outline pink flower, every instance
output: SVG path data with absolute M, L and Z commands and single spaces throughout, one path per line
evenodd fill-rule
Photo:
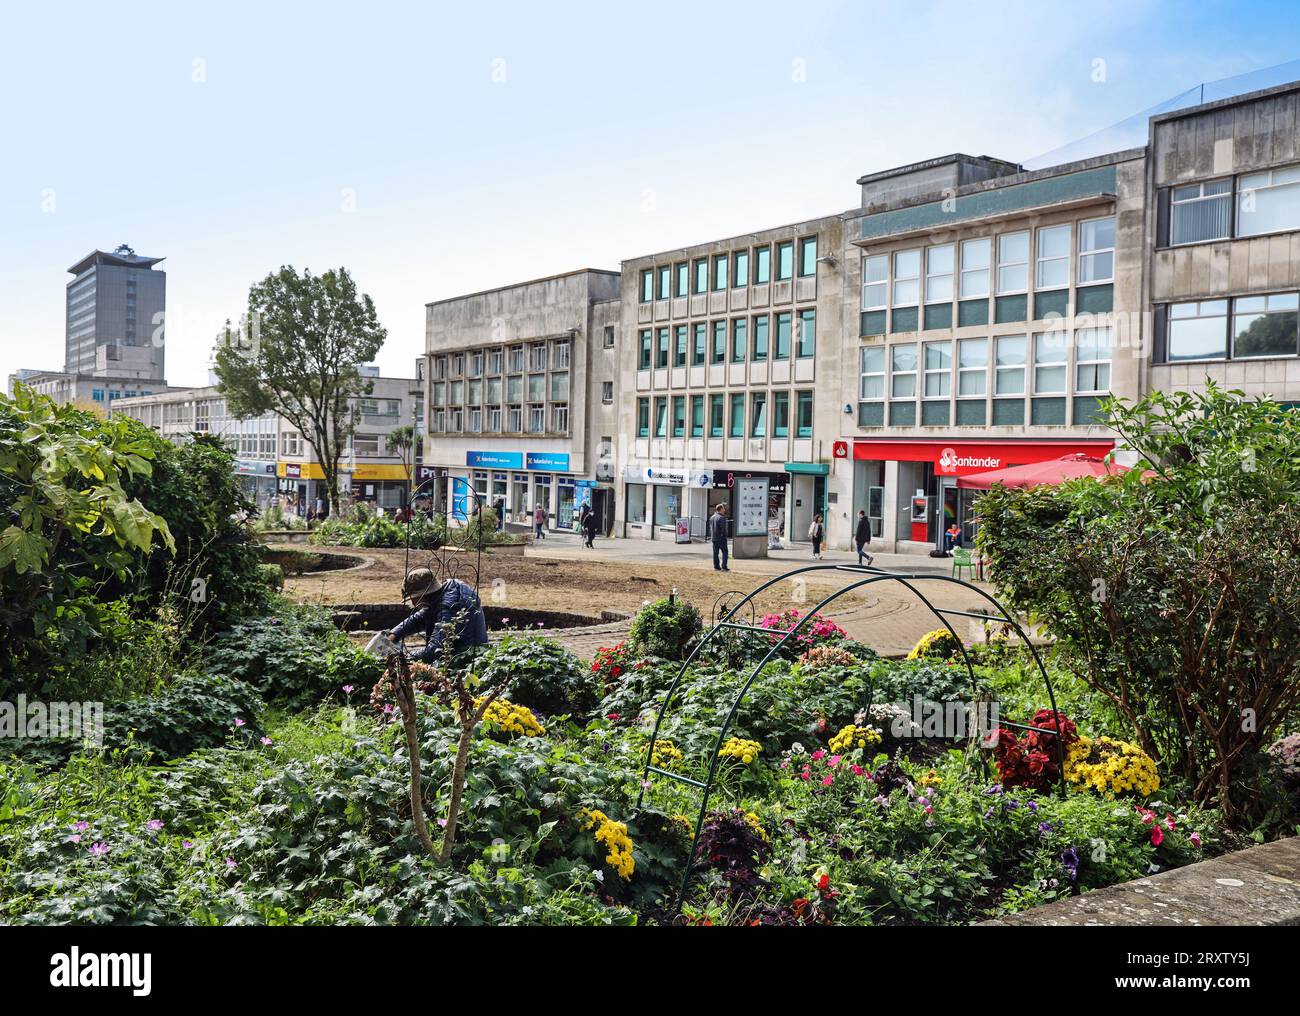
M 611 722 L 616 722 L 620 719 L 620 714 L 613 712 L 607 714 L 607 720 Z
M 817 749 L 811 756 L 812 760 L 816 761 L 821 759 L 826 756 L 826 751 L 821 749 Z
M 80 834 L 73 833 L 69 836 L 67 842 L 75 844 L 80 842 L 82 838 Z
M 182 847 L 187 850 L 193 848 L 193 843 L 187 839 L 182 841 Z
M 933 812 L 933 806 L 927 803 L 923 809 L 924 813 L 928 815 Z
M 1171 815 L 1167 814 L 1164 820 L 1164 825 L 1168 830 L 1173 831 L 1175 828 L 1176 823 Z
M 446 827 L 448 823 L 446 818 L 440 818 L 436 821 L 439 827 Z
M 105 854 L 110 850 L 107 844 L 103 842 L 96 842 L 90 846 L 89 851 L 92 856 L 101 856 Z
M 828 786 L 833 784 L 834 778 L 832 774 L 829 774 L 821 781 L 823 786 Z
M 783 759 L 780 764 L 780 768 L 785 769 L 789 767 L 789 759 Z
M 236 728 L 242 728 L 245 724 L 244 718 L 239 717 L 235 717 L 234 724 Z
M 147 829 L 155 832 L 161 830 L 164 825 L 163 821 L 158 819 L 148 820 L 146 824 Z
M 346 693 L 349 694 L 354 690 L 354 686 L 350 684 L 346 684 L 342 686 L 342 690 Z
M 85 821 L 79 821 L 74 824 L 74 829 L 80 832 L 84 832 L 90 828 L 90 824 Z
M 841 760 L 841 756 L 837 755 L 833 755 L 828 758 L 827 762 L 828 768 L 835 768 Z
M 800 774 L 801 779 L 805 781 L 811 781 L 811 775 L 808 770 L 803 770 Z
M 384 705 L 383 710 L 384 714 L 392 714 L 394 710 L 393 704 L 389 703 Z
M 1163 832 L 1158 825 L 1152 827 L 1151 834 L 1151 842 L 1153 846 L 1158 846 L 1162 843 L 1164 836 Z
M 860 777 L 864 775 L 865 771 L 862 766 L 855 764 L 851 764 L 851 770 L 855 776 L 859 776 Z
M 237 866 L 235 860 L 231 857 L 226 857 L 225 860 L 226 867 L 230 870 L 234 870 Z
M 260 739 L 260 743 L 265 746 L 269 746 L 273 743 L 271 737 L 263 735 Z
M 1155 817 L 1153 813 L 1148 811 L 1143 813 L 1141 817 L 1142 824 L 1151 824 L 1155 821 Z
M 1201 844 L 1201 838 L 1198 832 L 1192 832 L 1189 838 L 1194 847 L 1200 848 Z

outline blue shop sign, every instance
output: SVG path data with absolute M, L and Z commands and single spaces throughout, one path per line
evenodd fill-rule
M 495 451 L 466 451 L 466 466 L 491 467 L 506 469 L 524 469 L 524 458 L 523 453 L 517 452 Z M 530 464 L 529 468 L 533 468 Z
M 569 472 L 569 453 L 527 452 L 526 457 L 527 463 L 526 468 L 530 470 L 544 470 L 562 472 Z

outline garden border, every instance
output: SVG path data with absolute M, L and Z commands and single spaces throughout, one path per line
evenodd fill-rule
M 822 609 L 849 591 L 882 581 L 896 581 L 912 592 L 952 635 L 959 646 L 973 689 L 976 681 L 970 656 L 946 615 L 969 617 L 985 621 L 1000 620 L 1013 628 L 1032 655 L 1045 684 L 1055 728 L 1000 721 L 1000 726 L 1055 733 L 1059 767 L 1058 791 L 1064 793 L 1065 756 L 1061 720 L 1050 678 L 1037 650 L 1017 619 L 993 596 L 973 583 L 947 575 L 889 571 L 869 566 L 838 564 L 814 564 L 792 569 L 766 581 L 730 607 L 696 645 L 681 665 L 660 706 L 647 749 L 637 806 L 640 810 L 652 773 L 702 790 L 702 800 L 685 869 L 673 912 L 680 912 L 695 865 L 701 832 L 715 782 L 721 750 L 737 710 L 750 687 L 782 647 Z M 780 635 L 740 688 L 723 722 L 714 745 L 707 778 L 702 782 L 651 764 L 661 724 L 690 665 L 715 635 L 724 630 L 752 631 L 770 636 Z M 758 595 L 774 585 L 798 575 L 819 571 L 839 571 L 868 576 L 836 589 L 804 614 L 791 629 L 784 631 L 734 622 L 737 613 L 747 605 L 751 606 Z M 940 582 L 971 590 L 993 605 L 1000 617 L 936 606 L 912 584 L 923 581 Z M 871 695 L 868 689 L 868 710 Z

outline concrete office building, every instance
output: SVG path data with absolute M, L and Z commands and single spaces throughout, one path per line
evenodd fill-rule
M 165 381 L 151 381 L 91 374 L 70 374 L 65 372 L 24 369 L 9 376 L 8 391 L 12 395 L 16 383 L 20 382 L 49 397 L 60 405 L 73 405 L 106 415 L 117 400 L 171 390 Z
M 841 434 L 840 358 L 824 351 L 838 348 L 843 306 L 843 218 L 831 216 L 629 260 L 623 263 L 622 330 L 627 339 L 620 355 L 621 536 L 647 539 L 702 538 L 707 517 L 718 502 L 731 502 L 734 478 L 749 475 L 768 479 L 768 534 L 777 539 L 803 538 L 814 512 L 839 498 L 827 485 L 833 443 Z
M 124 244 L 110 253 L 94 250 L 67 270 L 75 277 L 67 284 L 66 303 L 65 373 L 90 375 L 161 382 L 164 377 L 166 273 L 154 267 L 164 259 L 138 256 Z
M 539 504 L 545 511 L 548 528 L 571 529 L 583 502 L 591 503 L 606 533 L 614 523 L 613 444 L 618 431 L 619 273 L 586 269 L 427 304 L 425 387 L 428 409 L 420 483 L 439 509 L 463 520 L 476 504 L 504 502 L 509 520 L 523 525 Z
M 955 522 L 968 546 L 974 536 L 973 492 L 958 487 L 962 475 L 1081 453 L 1101 456 L 1113 449 L 1113 436 L 1095 422 L 1099 401 L 1107 395 L 1137 396 L 1144 357 L 1142 284 L 1146 157 L 1139 149 L 1030 172 L 1000 160 L 956 155 L 861 177 L 862 211 L 846 219 L 846 315 L 842 356 L 843 399 L 856 407 L 839 449 L 851 471 L 840 474 L 847 511 L 840 512 L 831 538 L 845 546 L 857 508 L 866 510 L 879 545 L 886 550 L 929 550 L 944 544 L 943 535 Z

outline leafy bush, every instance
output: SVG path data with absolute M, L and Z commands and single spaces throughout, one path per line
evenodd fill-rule
M 107 710 L 105 716 L 105 744 L 124 747 L 130 740 L 164 759 L 180 757 L 199 749 L 222 745 L 234 734 L 244 739 L 262 736 L 257 718 L 262 709 L 262 698 L 248 684 L 220 674 L 195 674 L 184 676 L 158 694 L 135 698 Z
M 552 640 L 524 635 L 508 635 L 485 651 L 475 665 L 475 673 L 490 685 L 506 675 L 511 675 L 506 693 L 511 701 L 547 715 L 570 714 L 580 718 L 588 715 L 595 707 L 600 693 L 590 670 L 574 655 Z
M 907 655 L 907 659 L 930 659 L 947 660 L 960 655 L 962 646 L 959 639 L 948 628 L 931 631 L 922 636 Z
M 243 621 L 215 640 L 208 649 L 207 665 L 213 672 L 225 674 L 250 684 L 268 700 L 298 710 L 329 698 L 340 699 L 344 683 L 366 688 L 374 684 L 382 670 L 381 662 L 350 641 L 346 635 L 335 628 L 325 611 L 313 607 L 284 605 L 271 616 Z
M 673 660 L 684 659 L 692 642 L 701 633 L 702 623 L 700 613 L 692 604 L 678 597 L 668 597 L 647 604 L 637 613 L 630 626 L 627 641 L 635 651 L 644 655 Z
M 281 565 L 267 563 L 259 566 L 259 576 L 265 585 L 273 591 L 278 592 L 283 589 L 284 581 L 284 572 Z

